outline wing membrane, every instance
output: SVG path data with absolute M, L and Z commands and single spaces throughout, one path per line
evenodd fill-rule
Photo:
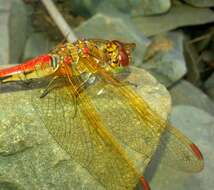
M 66 86 L 54 89 L 43 98 L 39 99 L 34 96 L 32 100 L 33 105 L 43 121 L 45 126 L 49 131 L 56 141 L 75 161 L 79 163 L 107 189 L 132 189 L 136 184 L 140 177 L 137 173 L 132 163 L 127 158 L 125 153 L 117 142 L 113 138 L 109 132 L 104 128 L 103 124 L 96 111 L 92 105 L 89 99 L 83 91 L 78 98 L 78 109 L 74 118 L 75 110 L 72 91 L 70 84 Z M 38 93 L 37 97 L 39 97 Z
M 203 158 L 200 152 L 196 146 L 191 142 L 191 140 L 184 135 L 178 130 L 170 125 L 169 123 L 164 121 L 160 116 L 151 110 L 147 103 L 134 92 L 131 87 L 126 86 L 122 86 L 118 88 L 119 93 L 125 97 L 126 102 L 128 101 L 130 106 L 134 109 L 146 124 L 152 129 L 153 133 L 151 136 L 151 141 L 153 141 L 154 134 L 161 136 L 159 145 L 165 149 L 164 159 L 166 163 L 171 164 L 171 165 L 186 171 L 195 172 L 200 171 L 203 167 Z
M 127 85 L 122 83 L 113 77 L 111 75 L 101 68 L 99 68 L 99 73 L 101 77 L 105 78 L 106 81 L 110 81 L 111 85 L 109 85 L 105 88 L 108 92 L 109 99 L 114 97 L 118 97 L 118 101 L 121 101 L 124 105 L 121 113 L 119 109 L 116 116 L 118 124 L 116 122 L 109 127 L 109 130 L 123 143 L 127 145 L 136 151 L 142 154 L 142 159 L 146 163 L 150 155 L 150 158 L 155 149 L 155 146 L 158 144 L 165 152 L 163 160 L 167 165 L 171 165 L 182 170 L 190 172 L 195 172 L 200 171 L 203 167 L 203 158 L 198 148 L 184 135 L 180 131 L 173 127 L 152 110 L 149 106 L 131 87 Z M 132 124 L 126 117 L 130 118 L 130 120 L 136 118 L 136 123 Z M 122 125 L 120 121 L 126 121 L 126 124 Z

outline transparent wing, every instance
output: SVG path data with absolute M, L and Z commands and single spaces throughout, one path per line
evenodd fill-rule
M 75 112 L 74 95 L 73 90 L 70 84 L 67 84 L 62 87 L 52 89 L 44 98 L 39 98 L 40 93 L 34 95 L 32 102 L 35 109 L 44 123 L 45 126 L 57 142 L 75 161 L 88 170 L 89 173 L 107 189 L 133 189 L 137 183 L 140 177 L 135 170 L 133 165 L 120 146 L 112 136 L 106 129 L 90 100 L 83 91 L 78 97 L 78 108 Z
M 121 142 L 130 147 L 136 151 L 142 154 L 142 159 L 146 164 L 148 161 L 148 159 L 153 153 L 158 144 L 162 150 L 163 149 L 165 153 L 163 158 L 165 163 L 174 167 L 185 171 L 194 172 L 200 171 L 203 167 L 204 163 L 203 161 L 203 157 L 196 145 L 193 144 L 188 138 L 175 128 L 165 121 L 159 115 L 152 111 L 148 104 L 129 86 L 122 83 L 113 77 L 103 69 L 99 68 L 99 75 L 111 84 L 105 87 L 105 99 L 108 100 L 107 104 L 109 108 L 109 113 L 102 113 L 104 119 L 105 117 L 105 122 L 109 124 L 109 129 Z M 116 98 L 118 101 L 110 101 Z M 116 110 L 113 114 L 111 110 L 115 110 Z M 121 102 L 118 104 L 114 102 Z M 101 109 L 98 111 L 101 112 Z M 111 109 L 109 105 L 111 105 Z
M 160 138 L 159 144 L 164 150 L 165 154 L 164 158 L 164 162 L 171 165 L 186 171 L 195 172 L 200 171 L 203 167 L 203 158 L 197 146 L 192 143 L 190 139 L 189 139 L 178 130 L 170 125 L 170 124 L 166 122 L 157 114 L 151 110 L 147 103 L 134 92 L 130 87 L 126 86 L 122 86 L 117 88 L 115 92 L 116 92 L 124 97 L 124 103 L 127 102 L 146 124 L 146 128 L 150 127 L 150 131 L 145 129 L 146 139 L 150 139 L 150 141 L 153 141 L 155 135 Z

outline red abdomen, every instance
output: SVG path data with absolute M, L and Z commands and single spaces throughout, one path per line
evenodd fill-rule
M 38 65 L 41 65 L 39 66 L 44 67 L 48 65 L 51 65 L 52 61 L 52 57 L 49 55 L 42 55 L 38 57 L 37 57 L 26 62 L 22 64 L 0 70 L 0 77 L 4 77 L 20 73 L 25 72 L 32 71 L 36 69 L 34 68 Z

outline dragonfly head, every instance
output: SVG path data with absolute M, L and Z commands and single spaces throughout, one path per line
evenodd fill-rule
M 111 69 L 116 70 L 126 67 L 130 64 L 131 60 L 131 55 L 132 51 L 135 47 L 135 44 L 133 43 L 123 43 L 119 41 L 115 40 L 111 41 L 109 41 L 106 46 L 106 50 L 110 60 L 109 67 L 110 65 Z

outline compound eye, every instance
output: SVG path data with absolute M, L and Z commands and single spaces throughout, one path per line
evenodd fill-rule
M 119 57 L 119 62 L 120 62 L 123 67 L 124 65 L 124 67 L 129 65 L 129 58 L 126 52 L 124 52 L 126 51 L 122 49 L 123 50 L 120 50 L 119 55 L 118 59 Z

